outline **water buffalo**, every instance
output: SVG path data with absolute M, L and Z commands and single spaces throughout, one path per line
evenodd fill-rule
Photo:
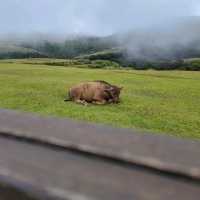
M 67 99 L 64 101 L 74 101 L 74 102 L 86 105 L 89 103 L 98 104 L 104 104 L 115 103 L 119 103 L 119 98 L 122 88 L 114 85 L 112 85 L 104 81 L 99 80 L 97 81 L 93 81 L 89 82 L 81 83 L 73 87 L 69 90 Z

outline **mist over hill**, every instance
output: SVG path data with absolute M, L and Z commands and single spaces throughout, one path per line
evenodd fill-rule
M 165 24 L 156 24 L 150 28 L 145 28 L 135 29 L 106 36 L 94 36 L 83 34 L 68 35 L 34 34 L 8 35 L 0 38 L 0 58 L 15 58 L 38 57 L 63 58 L 68 59 L 80 57 L 90 59 L 112 60 L 121 64 L 124 66 L 133 65 L 138 63 L 142 64 L 148 62 L 175 61 L 190 58 L 200 58 L 200 17 L 187 17 L 183 18 L 178 18 L 172 22 L 167 20 Z
M 150 29 L 145 29 L 137 31 L 133 31 L 126 34 L 119 35 L 118 40 L 121 46 L 122 46 L 126 49 L 127 57 L 130 59 L 151 60 L 170 59 L 178 59 L 194 57 L 200 57 L 200 17 L 189 17 L 185 18 L 179 19 L 173 22 L 167 22 L 164 24 L 156 25 Z
M 200 23 L 200 5 L 199 0 L 175 0 L 171 1 L 167 0 L 156 0 L 152 1 L 146 0 L 128 0 L 124 1 L 108 0 L 58 0 L 60 1 L 50 0 L 37 1 L 33 0 L 7 0 L 1 2 L 0 23 L 0 45 L 1 47 L 0 58 L 12 58 L 41 56 L 53 58 L 74 58 L 86 56 L 89 59 L 107 59 L 116 61 L 125 66 L 145 62 L 166 61 L 178 60 L 187 58 L 200 57 L 199 53 L 200 49 L 199 31 Z

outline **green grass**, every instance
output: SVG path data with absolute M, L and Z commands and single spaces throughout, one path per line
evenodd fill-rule
M 44 65 L 36 65 L 16 63 L 0 63 L 0 108 L 14 109 L 39 113 L 42 115 L 47 115 L 71 118 L 99 123 L 107 124 L 119 127 L 127 127 L 148 130 L 158 133 L 164 133 L 177 136 L 191 138 L 200 138 L 200 72 L 170 71 L 148 71 L 116 70 L 87 69 L 64 67 L 56 67 Z M 86 107 L 69 102 L 64 102 L 65 95 L 69 87 L 82 81 L 94 80 L 101 79 L 124 87 L 121 97 L 122 102 L 118 105 L 95 106 L 91 105 Z
M 90 68 L 94 69 L 98 68 L 103 69 L 118 69 L 122 68 L 118 63 L 107 60 L 97 60 L 79 59 L 63 59 L 45 58 L 29 58 L 25 59 L 4 59 L 0 60 L 0 63 L 5 63 L 24 64 L 41 65 L 56 66 L 71 67 L 86 68 Z

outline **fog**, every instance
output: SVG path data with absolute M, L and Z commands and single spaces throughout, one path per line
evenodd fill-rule
M 78 35 L 102 36 L 115 35 L 115 38 L 119 45 L 127 49 L 127 56 L 133 58 L 147 59 L 162 58 L 171 58 L 181 56 L 181 50 L 185 48 L 189 50 L 192 45 L 196 50 L 200 50 L 200 41 L 199 37 L 200 33 L 200 4 L 199 0 L 125 0 L 123 1 L 111 0 L 43 0 L 39 1 L 31 0 L 1 0 L 0 9 L 0 41 L 12 41 L 19 42 L 27 40 L 32 42 L 42 40 L 59 41 L 63 41 L 68 38 Z
M 196 56 L 199 57 L 200 55 L 200 17 L 188 17 L 186 18 L 177 19 L 173 21 L 169 21 L 164 24 L 158 24 L 157 26 L 146 29 L 140 29 L 133 31 L 128 32 L 125 34 L 120 34 L 117 36 L 117 40 L 120 46 L 126 48 L 127 52 L 126 56 L 130 57 L 130 59 L 150 60 L 161 59 L 179 59 Z
M 0 11 L 0 34 L 4 36 L 8 34 L 13 35 L 18 34 L 31 34 L 36 33 L 54 35 L 60 35 L 61 38 L 63 35 L 72 34 L 107 35 L 120 32 L 142 28 L 151 28 L 156 25 L 168 22 L 178 18 L 197 15 L 200 13 L 199 0 L 170 0 L 126 0 L 122 1 L 112 0 L 47 0 L 38 1 L 32 0 L 1 0 Z

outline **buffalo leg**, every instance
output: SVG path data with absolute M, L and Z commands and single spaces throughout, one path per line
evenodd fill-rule
M 81 104 L 87 106 L 89 104 L 84 100 L 77 99 L 77 100 L 74 101 L 78 104 Z
M 101 93 L 96 93 L 96 94 L 93 99 L 93 102 L 92 103 L 99 105 L 103 105 L 107 103 L 107 102 L 104 97 Z
M 105 100 L 101 100 L 101 101 L 96 100 L 92 102 L 93 104 L 100 105 L 105 105 L 106 103 L 106 101 Z

